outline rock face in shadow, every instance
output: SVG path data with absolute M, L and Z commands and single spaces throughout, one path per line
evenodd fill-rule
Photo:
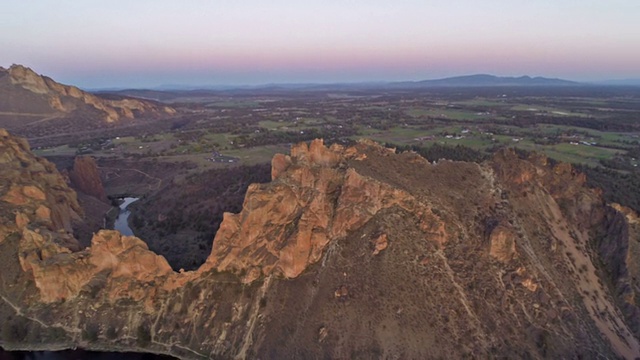
M 240 214 L 226 214 L 206 263 L 196 271 L 173 272 L 164 258 L 151 252 L 142 240 L 104 229 L 94 235 L 91 246 L 80 251 L 62 220 L 54 220 L 54 205 L 69 218 L 80 212 L 73 194 L 50 163 L 31 155 L 25 142 L 1 131 L 0 138 L 2 170 L 0 188 L 0 317 L 7 319 L 0 330 L 0 346 L 11 349 L 57 349 L 74 347 L 153 352 L 188 358 L 490 358 L 636 357 L 640 351 L 633 314 L 623 304 L 636 299 L 636 281 L 623 281 L 636 271 L 637 256 L 629 244 L 637 232 L 625 230 L 635 214 L 606 206 L 598 191 L 584 187 L 584 177 L 565 164 L 551 165 L 541 156 L 523 159 L 507 149 L 496 154 L 493 160 L 481 164 L 445 161 L 432 164 L 412 152 L 399 154 L 366 140 L 352 147 L 325 146 L 321 140 L 293 146 L 290 155 L 276 155 L 272 161 L 272 183 L 250 186 Z M 627 272 L 613 267 L 626 260 Z
M 95 160 L 89 156 L 76 156 L 72 168 L 69 172 L 69 177 L 71 184 L 74 188 L 103 202 L 108 203 L 108 199 L 101 180 Z

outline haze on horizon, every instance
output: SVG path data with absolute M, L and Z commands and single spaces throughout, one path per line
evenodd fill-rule
M 70 0 L 11 0 L 4 4 L 0 18 L 0 66 L 7 67 L 14 63 L 22 64 L 62 82 L 88 88 L 123 87 L 153 87 L 165 84 L 196 86 L 318 82 L 316 83 L 416 80 L 480 73 L 508 76 L 524 75 L 554 77 L 580 81 L 596 81 L 608 79 L 640 78 L 640 2 L 633 0 L 541 0 L 533 2 L 498 0 L 479 1 L 469 0 L 409 0 L 387 1 L 376 0 L 324 1 L 193 0 L 187 1 L 153 0 L 76 1 Z

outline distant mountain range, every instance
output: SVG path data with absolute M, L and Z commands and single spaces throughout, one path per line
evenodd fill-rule
M 525 76 L 517 77 L 503 77 L 485 74 L 475 74 L 477 75 L 458 76 L 432 80 L 426 80 L 411 82 L 396 82 L 388 84 L 394 87 L 409 87 L 413 88 L 434 87 L 476 87 L 499 86 L 574 86 L 583 84 L 577 82 L 554 78 L 536 77 Z
M 187 92 L 212 91 L 255 90 L 309 90 L 313 91 L 330 90 L 349 90 L 372 89 L 413 89 L 447 87 L 496 87 L 500 86 L 511 87 L 529 87 L 533 86 L 544 87 L 598 85 L 596 84 L 589 84 L 554 78 L 522 76 L 518 77 L 504 77 L 485 74 L 472 75 L 452 77 L 430 80 L 413 81 L 381 82 L 337 83 L 320 84 L 316 83 L 278 83 L 258 85 L 226 85 L 204 86 L 174 85 L 164 85 L 145 90 L 145 92 L 165 92 L 170 91 Z M 136 96 L 140 89 L 102 89 L 93 91 L 107 92 L 129 93 L 129 95 Z M 158 99 L 158 94 L 153 94 L 150 98 Z
M 286 90 L 319 91 L 342 90 L 393 89 L 417 89 L 440 88 L 469 87 L 552 87 L 575 86 L 625 86 L 640 87 L 640 79 L 618 79 L 584 82 L 579 82 L 556 78 L 550 78 L 538 76 L 533 77 L 525 75 L 517 77 L 501 76 L 485 74 L 468 75 L 426 80 L 408 81 L 380 81 L 345 83 L 274 83 L 255 85 L 202 85 L 164 84 L 156 87 L 148 88 L 95 88 L 86 90 L 95 93 L 117 93 L 132 96 L 138 96 L 158 100 L 172 96 L 161 93 L 174 92 L 182 93 L 187 92 L 196 94 L 201 93 L 254 90 Z

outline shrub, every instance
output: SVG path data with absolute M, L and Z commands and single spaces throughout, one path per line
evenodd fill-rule
M 147 347 L 149 344 L 151 340 L 150 330 L 149 330 L 148 326 L 142 324 L 140 325 L 139 325 L 136 332 L 137 340 L 138 345 L 142 347 Z
M 98 340 L 99 331 L 99 327 L 97 325 L 93 324 L 89 324 L 82 332 L 82 336 L 83 340 L 90 342 L 94 342 Z

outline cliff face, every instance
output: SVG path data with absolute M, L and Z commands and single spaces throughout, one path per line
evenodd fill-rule
M 91 157 L 87 156 L 75 156 L 73 167 L 69 172 L 69 176 L 72 186 L 86 194 L 92 196 L 101 201 L 108 203 L 108 199 L 105 192 L 95 160 Z
M 239 214 L 226 214 L 214 241 L 216 245 L 204 267 L 246 274 L 243 281 L 250 282 L 262 275 L 268 275 L 275 272 L 289 278 L 297 277 L 310 265 L 319 260 L 331 239 L 343 238 L 350 232 L 362 226 L 381 210 L 397 207 L 415 214 L 421 229 L 430 235 L 430 240 L 439 243 L 447 241 L 443 223 L 431 210 L 427 203 L 423 203 L 407 192 L 376 181 L 370 181 L 352 169 L 346 169 L 344 162 L 349 160 L 358 161 L 359 154 L 354 148 L 348 149 L 335 145 L 327 149 L 321 141 L 313 141 L 310 147 L 303 143 L 292 147 L 291 156 L 277 155 L 273 160 L 272 183 L 267 185 L 253 185 L 249 187 L 243 208 L 246 210 Z
M 23 139 L 11 137 L 5 129 L 0 129 L 0 160 L 2 180 L 0 184 L 2 220 L 0 224 L 0 241 L 13 232 L 23 230 L 29 223 L 36 228 L 59 232 L 71 232 L 71 221 L 78 218 L 83 213 L 78 204 L 75 192 L 68 188 L 64 179 L 57 171 L 54 165 L 41 158 L 37 158 L 31 154 L 27 142 Z
M 62 183 L 54 169 L 32 155 L 22 141 L 2 133 L 2 144 L 11 154 L 0 159 L 16 170 L 2 171 L 0 247 L 0 316 L 6 319 L 1 336 L 3 347 L 25 349 L 78 347 L 167 353 L 184 358 L 328 358 L 535 357 L 636 357 L 640 351 L 631 313 L 619 302 L 634 297 L 637 287 L 623 293 L 608 285 L 624 276 L 606 277 L 614 264 L 606 259 L 624 257 L 630 270 L 635 257 L 627 244 L 636 233 L 624 230 L 631 220 L 604 204 L 598 192 L 584 187 L 584 178 L 565 164 L 550 166 L 542 156 L 524 160 L 506 150 L 484 164 L 441 161 L 435 165 L 412 153 L 398 154 L 367 141 L 348 148 L 335 145 L 328 148 L 319 140 L 293 146 L 290 155 L 276 155 L 272 162 L 272 183 L 249 187 L 241 213 L 226 214 L 206 263 L 195 272 L 173 272 L 163 257 L 150 252 L 142 240 L 106 230 L 96 233 L 89 248 L 78 251 L 61 223 L 45 220 L 50 200 L 61 200 L 69 214 L 74 213 L 73 193 Z
M 0 91 L 4 99 L 0 101 L 0 109 L 14 113 L 31 113 L 36 109 L 44 113 L 70 113 L 84 106 L 99 111 L 107 123 L 117 122 L 123 119 L 133 119 L 138 114 L 175 114 L 175 109 L 146 101 L 134 99 L 110 100 L 99 97 L 81 90 L 77 87 L 60 84 L 48 77 L 39 75 L 29 68 L 19 65 L 13 65 L 8 69 L 0 68 Z

